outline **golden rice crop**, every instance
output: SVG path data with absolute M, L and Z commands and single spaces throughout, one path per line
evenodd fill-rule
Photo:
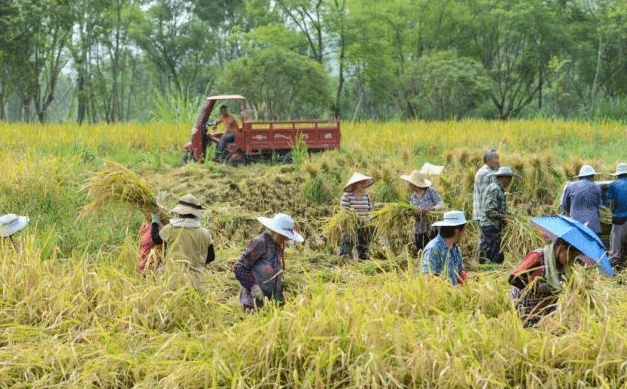
M 328 217 L 323 220 L 323 227 L 322 234 L 326 237 L 328 244 L 336 247 L 340 244 L 342 237 L 346 235 L 351 236 L 355 236 L 358 229 L 364 226 L 365 222 L 354 211 L 343 208 L 338 208 L 333 214 L 332 216 Z
M 87 191 L 87 196 L 90 200 L 83 208 L 79 216 L 84 217 L 94 213 L 101 208 L 112 203 L 119 203 L 126 204 L 140 210 L 144 213 L 154 212 L 159 206 L 156 201 L 155 190 L 141 179 L 138 175 L 127 168 L 115 162 L 108 162 L 106 168 L 93 174 L 86 182 L 82 189 Z M 163 221 L 167 221 L 167 217 L 163 211 L 161 217 Z

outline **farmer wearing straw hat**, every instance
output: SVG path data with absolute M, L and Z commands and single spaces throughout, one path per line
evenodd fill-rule
M 455 285 L 466 282 L 466 274 L 463 270 L 463 262 L 462 253 L 459 243 L 461 241 L 465 228 L 467 222 L 462 211 L 449 211 L 444 213 L 443 220 L 432 224 L 435 227 L 439 227 L 439 234 L 427 244 L 424 250 L 423 257 L 423 273 L 426 275 L 438 275 L 445 274 L 451 281 Z
M 507 166 L 502 166 L 494 173 L 495 181 L 486 188 L 483 195 L 482 216 L 480 220 L 481 238 L 479 246 L 479 263 L 485 263 L 485 261 L 501 264 L 504 260 L 504 256 L 501 250 L 501 241 L 502 231 L 510 216 L 507 211 L 505 189 L 510 185 L 513 175 L 511 168 Z
M 346 235 L 342 237 L 342 241 L 339 255 L 351 255 L 356 240 L 357 242 L 357 249 L 359 260 L 364 260 L 368 258 L 368 253 L 369 245 L 372 235 L 372 230 L 365 225 L 370 221 L 370 214 L 373 209 L 369 196 L 364 190 L 374 183 L 373 179 L 360 173 L 355 172 L 344 187 L 344 192 L 340 201 L 340 206 L 345 209 L 355 211 L 363 225 L 357 229 L 357 236 L 350 236 Z
M 172 220 L 159 231 L 159 216 L 156 212 L 152 214 L 151 234 L 154 244 L 165 244 L 165 255 L 167 262 L 166 271 L 170 264 L 175 265 L 169 270 L 174 270 L 176 275 L 182 277 L 184 282 L 188 280 L 197 291 L 201 291 L 202 277 L 205 270 L 205 265 L 213 261 L 215 257 L 212 236 L 208 230 L 200 226 L 200 218 L 203 212 L 203 208 L 195 196 L 188 194 L 179 199 L 178 203 L 171 211 L 179 216 Z
M 520 315 L 525 327 L 532 327 L 542 318 L 556 309 L 557 295 L 561 290 L 561 284 L 568 274 L 568 270 L 575 262 L 577 256 L 581 255 L 580 251 L 563 239 L 559 238 L 550 244 L 527 254 L 521 264 L 511 272 L 508 281 L 512 286 L 511 296 L 514 300 L 516 309 Z
M 294 229 L 294 223 L 291 217 L 285 214 L 279 213 L 271 219 L 264 217 L 256 218 L 267 228 L 264 232 L 254 238 L 244 250 L 240 258 L 233 267 L 236 279 L 240 282 L 240 301 L 246 311 L 262 307 L 266 298 L 283 304 L 283 273 L 285 269 L 284 256 L 285 241 L 289 239 L 299 243 L 304 241 L 303 237 Z
M 410 203 L 416 208 L 415 219 L 414 232 L 417 252 L 420 252 L 430 240 L 434 238 L 437 233 L 432 229 L 431 222 L 429 218 L 429 212 L 432 210 L 440 210 L 444 208 L 444 203 L 439 193 L 432 185 L 431 181 L 425 178 L 423 174 L 416 169 L 409 175 L 401 175 L 401 179 L 407 181 L 410 187 L 411 192 Z
M 608 197 L 610 200 L 610 208 L 612 212 L 612 227 L 610 237 L 610 257 L 613 266 L 619 265 L 623 265 L 623 257 L 622 259 L 624 245 L 627 238 L 627 163 L 619 163 L 616 168 L 616 172 L 611 174 L 617 179 L 608 186 Z
M 565 188 L 562 200 L 562 208 L 570 217 L 586 225 L 599 236 L 601 231 L 600 218 L 600 209 L 602 194 L 600 187 L 594 181 L 594 176 L 598 174 L 591 165 L 583 165 L 580 170 L 579 175 L 575 176 L 580 179 L 572 183 Z
M 14 235 L 28 224 L 29 220 L 28 216 L 20 216 L 13 214 L 6 214 L 0 217 L 0 235 L 4 243 L 4 241 L 10 242 L 15 251 L 19 251 L 19 245 L 14 239 Z

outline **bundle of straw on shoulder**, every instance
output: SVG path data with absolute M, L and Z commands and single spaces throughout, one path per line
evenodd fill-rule
M 343 208 L 339 208 L 334 212 L 333 216 L 324 219 L 323 230 L 323 234 L 326 238 L 328 242 L 335 245 L 339 245 L 343 235 L 347 235 L 352 236 L 356 235 L 358 229 L 364 225 L 364 222 L 359 217 L 355 211 Z
M 162 223 L 168 223 L 168 218 L 165 212 L 157 203 L 154 189 L 140 178 L 138 175 L 127 168 L 115 162 L 108 162 L 106 168 L 93 174 L 86 182 L 80 190 L 86 190 L 89 201 L 82 209 L 79 215 L 82 218 L 95 213 L 102 207 L 112 203 L 126 204 L 145 213 L 154 212 L 154 210 L 159 209 L 159 213 Z

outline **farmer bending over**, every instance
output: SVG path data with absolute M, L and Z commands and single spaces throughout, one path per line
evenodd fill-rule
M 462 211 L 449 211 L 444 213 L 443 220 L 432 224 L 435 226 L 440 227 L 439 234 L 426 245 L 423 254 L 423 273 L 426 275 L 435 275 L 439 276 L 443 274 L 455 285 L 466 282 L 466 274 L 463 270 L 463 264 L 462 253 L 459 243 L 461 241 L 466 225 L 466 220 Z
M 205 265 L 213 261 L 215 256 L 212 237 L 208 230 L 200 226 L 200 219 L 203 209 L 198 200 L 191 193 L 179 198 L 178 205 L 170 211 L 176 213 L 179 217 L 172 220 L 159 231 L 159 217 L 157 213 L 152 214 L 151 234 L 154 244 L 165 244 L 166 271 L 171 271 L 184 282 L 189 281 L 197 291 L 201 290 L 203 274 L 205 270 Z
M 217 159 L 224 156 L 225 149 L 227 145 L 227 143 L 231 143 L 235 142 L 235 134 L 241 130 L 241 129 L 235 116 L 228 112 L 228 108 L 225 104 L 220 107 L 220 118 L 214 123 L 214 127 L 217 127 L 217 125 L 222 124 L 225 126 L 225 130 L 216 147 L 216 155 L 215 159 Z
M 251 311 L 256 308 L 262 307 L 266 298 L 283 304 L 283 273 L 285 269 L 284 254 L 285 241 L 289 239 L 298 242 L 304 242 L 303 237 L 295 231 L 293 219 L 285 214 L 279 213 L 271 219 L 264 217 L 256 218 L 267 228 L 264 232 L 254 238 L 244 250 L 240 258 L 233 267 L 235 275 L 241 286 L 240 291 L 240 301 L 245 311 Z
M 511 272 L 508 281 L 512 286 L 511 295 L 525 327 L 534 326 L 542 317 L 556 310 L 557 295 L 561 290 L 561 283 L 565 278 L 567 271 L 581 252 L 563 239 L 558 238 L 555 242 L 533 251 L 526 255 L 521 265 Z

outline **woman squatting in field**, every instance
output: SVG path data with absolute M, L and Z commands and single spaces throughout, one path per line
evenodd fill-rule
M 565 278 L 568 270 L 581 252 L 563 239 L 558 238 L 555 242 L 533 251 L 526 255 L 521 265 L 512 271 L 509 277 L 509 282 L 512 286 L 511 294 L 525 327 L 534 326 L 541 318 L 556 310 L 557 296 L 561 289 L 561 283 Z
M 252 239 L 233 268 L 235 275 L 241 286 L 240 291 L 240 301 L 245 311 L 250 311 L 262 307 L 266 298 L 275 301 L 281 305 L 283 304 L 283 273 L 285 269 L 284 254 L 285 241 L 289 239 L 301 243 L 304 239 L 294 228 L 294 223 L 291 217 L 285 214 L 279 213 L 271 219 L 264 217 L 256 218 L 267 228 L 264 232 Z

